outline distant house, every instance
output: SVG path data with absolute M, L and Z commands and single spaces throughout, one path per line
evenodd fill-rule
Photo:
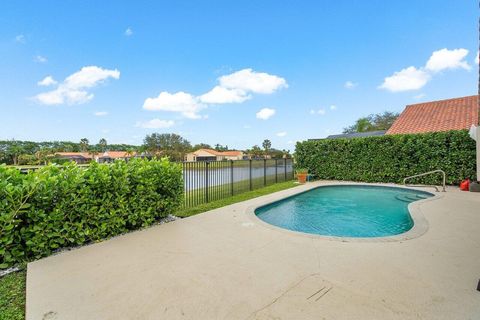
M 59 152 L 55 153 L 55 156 L 62 159 L 67 159 L 75 162 L 79 164 L 84 164 L 89 162 L 93 160 L 100 163 L 106 163 L 111 162 L 118 159 L 125 160 L 136 156 L 136 154 L 131 154 L 127 152 L 123 151 L 107 151 L 102 153 L 94 154 L 87 152 Z
M 193 152 L 189 153 L 185 155 L 185 161 L 212 161 L 233 160 L 242 160 L 245 154 L 241 151 L 218 151 L 211 149 L 200 149 Z
M 92 155 L 85 152 L 57 152 L 54 156 L 60 159 L 64 159 L 76 162 L 78 164 L 84 164 L 90 162 L 92 159 Z
M 479 114 L 478 95 L 470 96 L 422 103 L 410 105 L 407 105 L 405 109 L 393 124 L 389 130 L 388 129 L 385 135 L 422 133 L 433 132 L 468 129 L 473 125 L 478 125 L 479 121 Z

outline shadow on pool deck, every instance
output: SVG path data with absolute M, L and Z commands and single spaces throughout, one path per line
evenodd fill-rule
M 309 237 L 289 232 L 280 232 L 254 220 L 245 211 L 252 206 L 260 205 L 328 182 L 317 182 L 254 199 L 167 224 L 154 227 L 37 261 L 28 265 L 27 284 L 27 319 L 316 319 L 467 319 L 480 315 L 480 292 L 475 290 L 480 274 L 480 195 L 450 190 L 440 199 L 423 203 L 420 208 L 429 224 L 429 229 L 424 235 L 407 241 L 387 242 L 343 242 Z

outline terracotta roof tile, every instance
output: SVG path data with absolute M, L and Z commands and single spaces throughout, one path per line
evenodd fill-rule
M 479 112 L 478 95 L 464 97 L 437 101 L 408 105 L 391 127 L 385 134 L 398 134 L 421 133 L 443 131 L 469 129 L 471 125 L 478 125 Z
M 122 151 L 107 151 L 103 153 L 99 153 L 95 154 L 95 156 L 100 158 L 104 157 L 108 157 L 113 159 L 130 157 L 129 156 L 128 152 Z M 92 153 L 86 152 L 56 152 L 56 156 L 57 155 L 65 157 L 82 157 L 86 159 L 92 159 Z M 137 153 L 133 153 L 134 156 Z
M 242 153 L 242 151 L 234 151 L 236 150 L 228 151 L 218 151 L 211 149 L 200 149 L 194 152 L 203 151 L 210 153 L 214 155 L 223 156 L 240 156 Z

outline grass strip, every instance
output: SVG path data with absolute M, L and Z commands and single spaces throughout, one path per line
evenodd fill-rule
M 278 183 L 251 191 L 249 191 L 223 199 L 203 204 L 190 208 L 181 209 L 177 211 L 175 215 L 181 217 L 186 217 L 228 205 L 247 200 L 268 194 L 298 186 L 298 185 L 294 180 L 290 181 Z
M 0 320 L 21 320 L 25 319 L 25 303 L 26 275 L 26 271 L 12 273 L 0 278 Z

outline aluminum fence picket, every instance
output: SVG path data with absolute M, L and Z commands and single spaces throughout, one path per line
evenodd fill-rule
M 184 194 L 184 200 L 183 207 L 186 208 L 194 207 L 201 204 L 226 198 L 238 194 L 270 185 L 275 183 L 282 182 L 294 179 L 294 171 L 292 159 L 258 159 L 253 160 L 202 161 L 196 162 L 183 162 Z

